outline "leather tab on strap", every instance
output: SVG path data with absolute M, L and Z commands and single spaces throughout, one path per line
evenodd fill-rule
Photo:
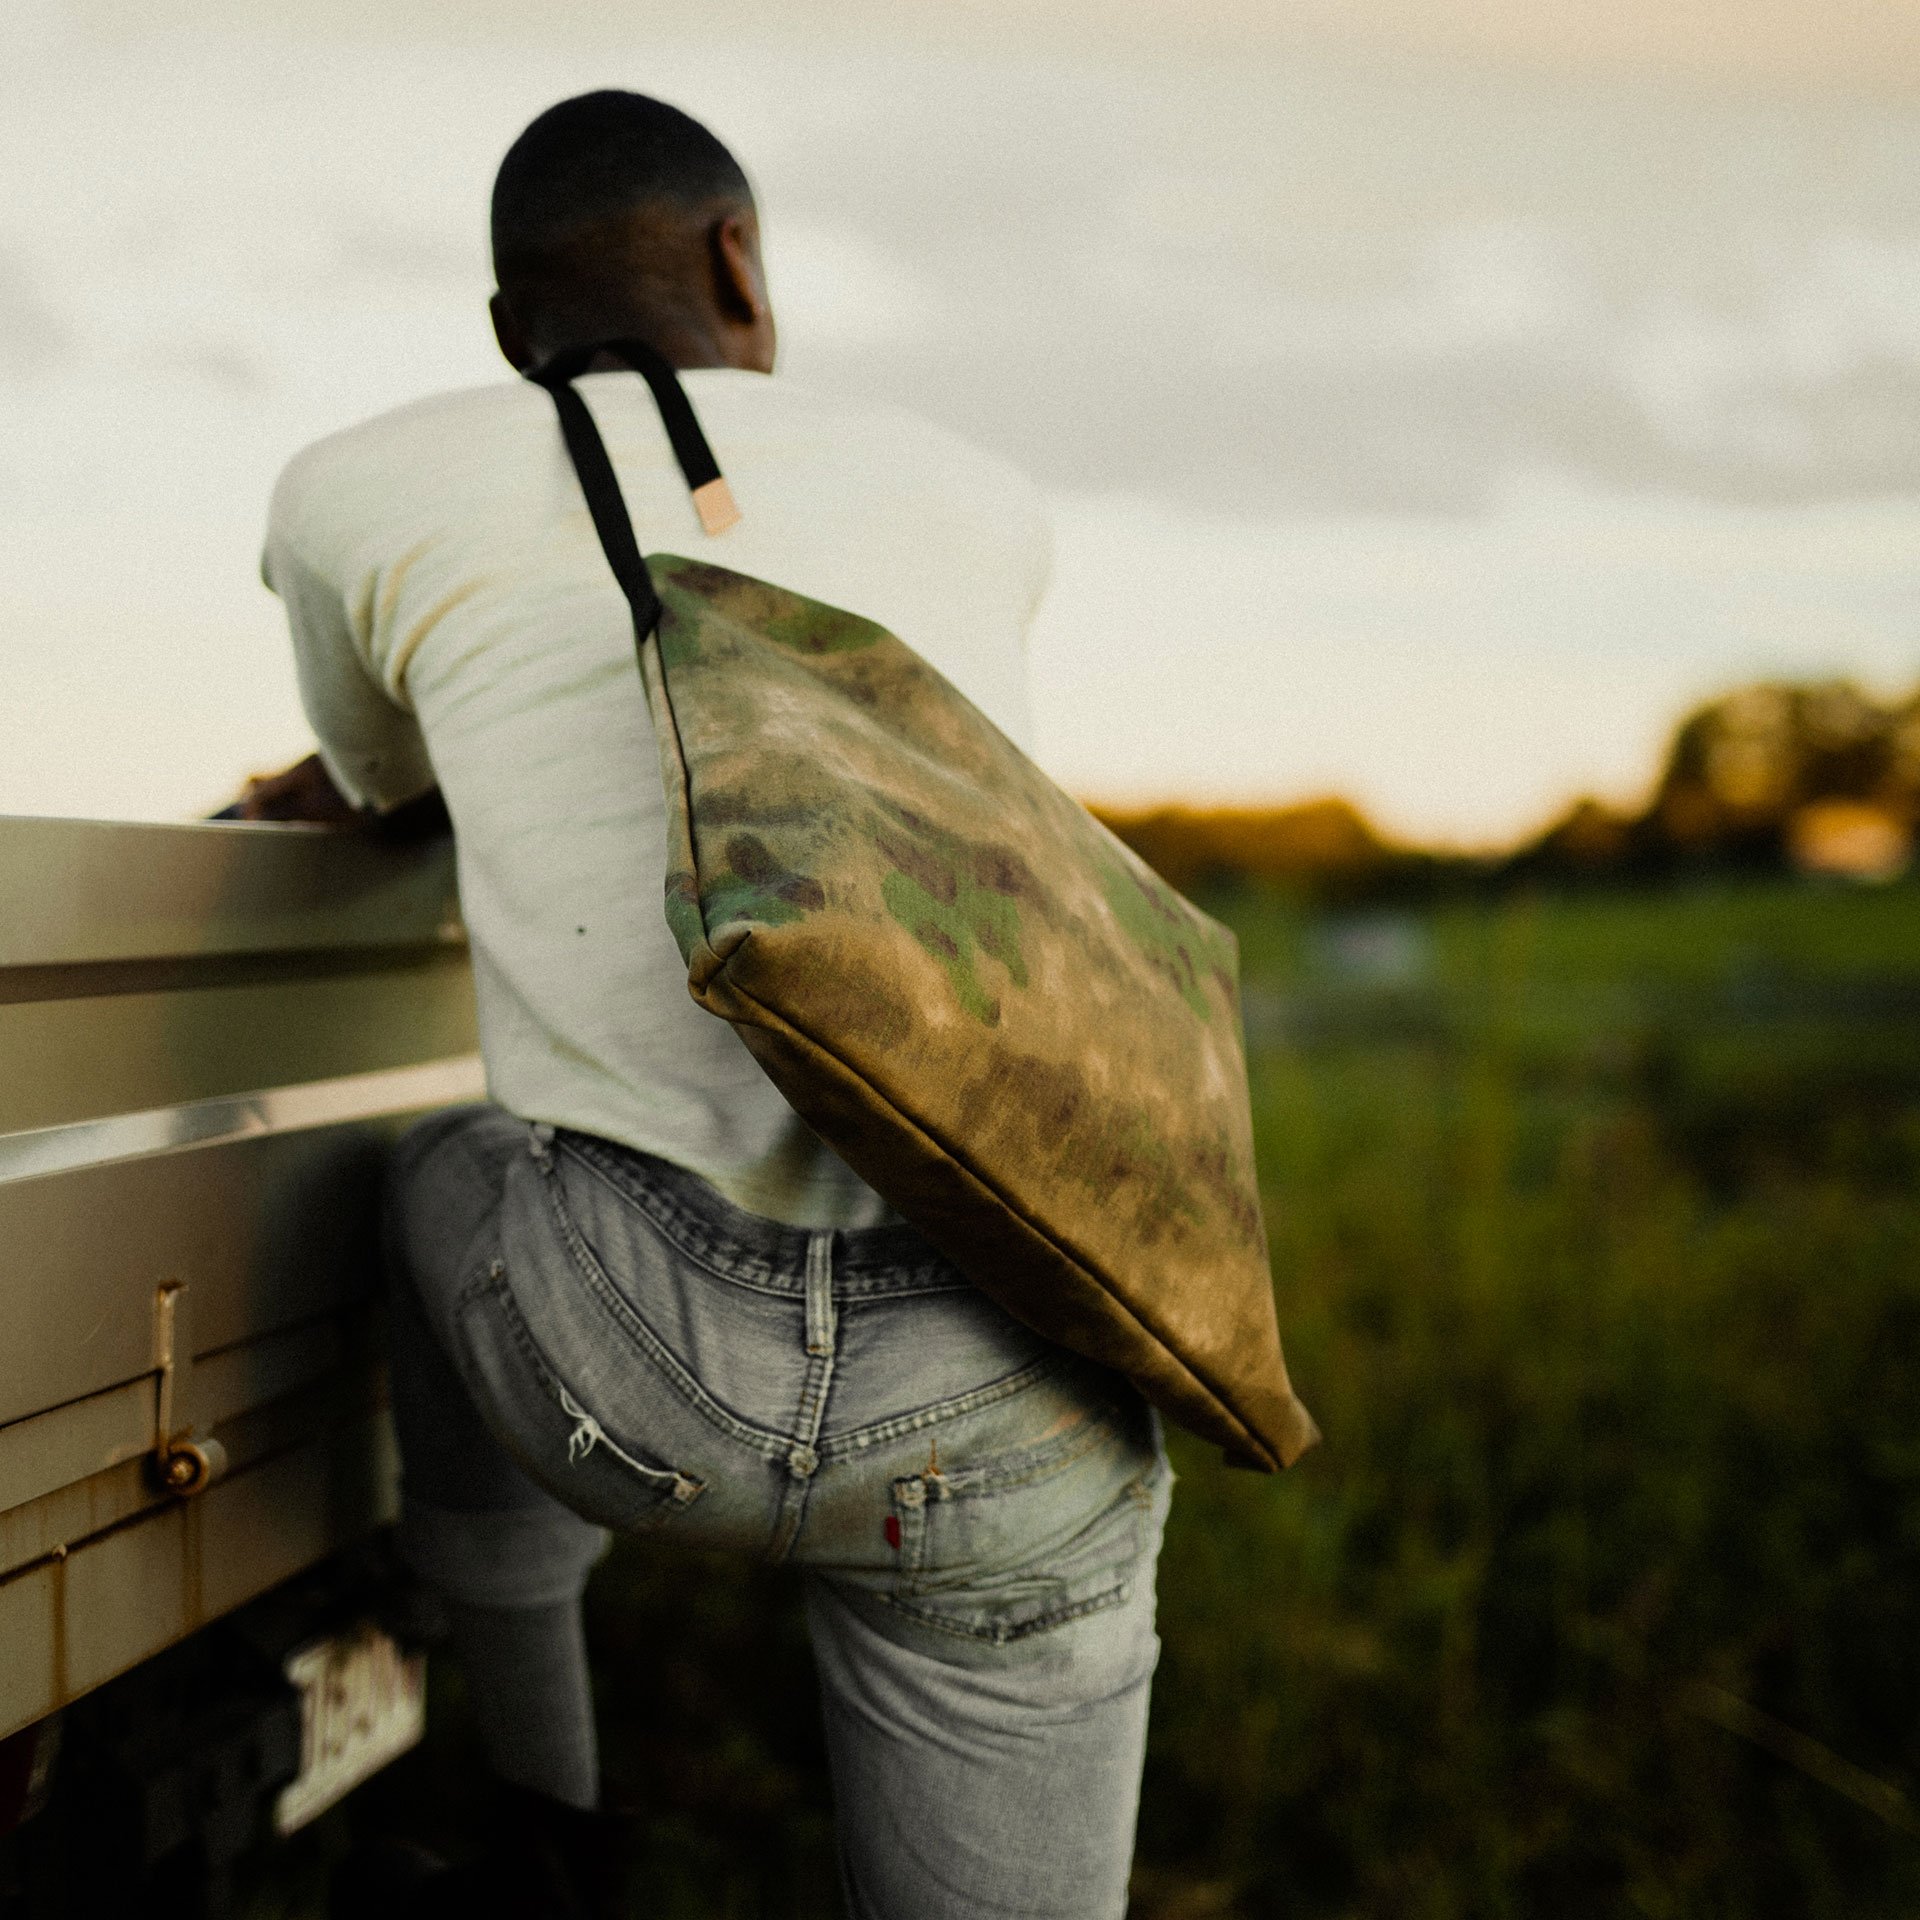
M 719 535 L 738 522 L 742 516 L 725 477 L 717 477 L 693 490 L 691 498 L 705 533 L 710 536 Z

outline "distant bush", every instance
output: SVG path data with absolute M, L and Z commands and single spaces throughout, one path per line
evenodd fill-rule
M 1435 883 L 1482 872 L 1486 863 L 1421 850 L 1386 838 L 1350 802 L 1328 798 L 1285 807 L 1208 809 L 1174 806 L 1135 812 L 1095 809 L 1104 824 L 1174 886 L 1190 894 L 1207 894 L 1248 886 L 1278 888 L 1302 897 L 1334 902 L 1429 892 Z
M 1879 703 L 1846 681 L 1802 685 L 1767 683 L 1740 689 L 1693 711 L 1677 727 L 1653 792 L 1641 807 L 1624 809 L 1584 796 L 1551 825 L 1507 855 L 1478 857 L 1395 842 L 1341 798 L 1268 808 L 1104 810 L 1099 817 L 1174 886 L 1193 893 L 1249 884 L 1276 887 L 1313 900 L 1417 899 L 1533 881 L 1644 880 L 1711 871 L 1814 872 L 1883 880 L 1906 867 L 1920 820 L 1920 691 L 1903 700 Z
M 1849 682 L 1805 684 L 1764 683 L 1739 690 L 1694 710 L 1678 726 L 1653 794 L 1641 810 L 1620 812 L 1587 797 L 1516 854 L 1508 869 L 1513 875 L 1651 875 L 1715 866 L 1771 870 L 1800 869 L 1885 878 L 1905 865 L 1920 816 L 1920 692 L 1897 702 L 1877 702 Z

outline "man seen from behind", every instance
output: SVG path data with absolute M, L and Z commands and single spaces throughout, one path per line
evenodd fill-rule
M 667 820 L 627 607 L 597 543 L 546 392 L 518 380 L 424 400 L 319 443 L 293 461 L 274 496 L 265 570 L 288 610 L 303 693 L 332 785 L 355 812 L 385 815 L 439 790 L 454 826 L 491 1100 L 424 1121 L 402 1143 L 392 1185 L 393 1391 L 404 1464 L 402 1550 L 444 1602 L 500 1807 L 498 1855 L 409 1893 L 407 1913 L 630 1914 L 599 1776 L 579 1602 L 610 1530 L 789 1563 L 799 1571 L 818 1670 L 847 1903 L 854 1920 L 1117 1920 L 1124 1911 L 1152 1667 L 1154 1571 L 1169 1482 L 1156 1421 L 1126 1384 L 1039 1338 L 987 1299 L 798 1120 L 728 1026 L 694 1006 L 662 906 Z M 497 339 L 516 370 L 618 337 L 644 339 L 677 366 L 743 513 L 723 534 L 702 532 L 647 388 L 611 360 L 578 382 L 604 436 L 643 549 L 702 558 L 868 617 L 898 634 L 1018 742 L 1029 734 L 1023 648 L 1048 573 L 1049 533 L 1035 490 L 1001 462 L 912 415 L 802 391 L 773 375 L 776 341 L 752 192 L 732 156 L 703 126 L 651 98 L 606 91 L 560 103 L 529 125 L 500 166 L 492 207 Z

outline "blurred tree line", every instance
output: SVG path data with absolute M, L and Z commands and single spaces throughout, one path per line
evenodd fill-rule
M 1764 683 L 1739 689 L 1691 711 L 1677 726 L 1650 797 L 1639 808 L 1621 808 L 1584 796 L 1543 831 L 1507 854 L 1469 857 L 1392 841 L 1344 799 L 1323 799 L 1283 808 L 1203 809 L 1180 807 L 1100 814 L 1106 824 L 1176 886 L 1186 890 L 1252 880 L 1339 900 L 1527 880 L 1644 880 L 1715 868 L 1889 878 L 1906 869 L 1920 817 L 1920 688 L 1903 699 L 1880 702 L 1847 680 L 1806 684 Z

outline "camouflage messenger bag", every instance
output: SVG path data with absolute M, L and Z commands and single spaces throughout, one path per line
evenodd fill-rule
M 1282 1360 L 1253 1156 L 1233 936 L 1161 881 L 902 641 L 866 619 L 703 560 L 656 552 L 643 560 L 598 428 L 571 383 L 600 352 L 622 359 L 648 380 L 706 532 L 722 533 L 739 515 L 673 369 L 644 343 L 622 341 L 561 356 L 531 376 L 549 391 L 602 546 L 631 607 L 664 784 L 670 852 L 664 903 L 698 1005 L 729 1021 L 793 1108 L 847 1163 L 1008 1311 L 1038 1332 L 1129 1377 L 1164 1412 L 1255 1469 L 1288 1465 L 1318 1437 Z

